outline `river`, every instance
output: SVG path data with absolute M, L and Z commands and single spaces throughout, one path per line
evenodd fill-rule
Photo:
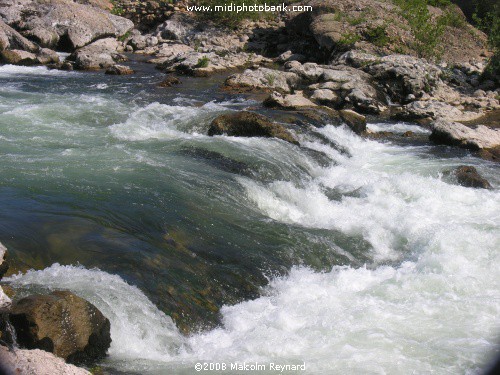
M 184 78 L 181 86 L 157 88 L 163 74 L 137 63 L 139 73 L 132 76 L 106 76 L 101 73 L 62 72 L 38 67 L 0 66 L 0 241 L 8 247 L 13 265 L 22 272 L 7 279 L 19 296 L 41 290 L 68 289 L 94 303 L 111 322 L 112 342 L 108 357 L 100 365 L 112 372 L 136 374 L 192 374 L 195 362 L 260 363 L 269 367 L 269 363 L 304 364 L 310 374 L 478 373 L 498 352 L 500 325 L 500 176 L 497 164 L 478 159 L 466 151 L 420 142 L 378 141 L 360 138 L 345 127 L 295 128 L 301 147 L 273 139 L 205 136 L 210 121 L 221 113 L 249 108 L 261 110 L 257 102 L 217 90 L 221 78 L 202 79 Z M 493 191 L 459 187 L 446 172 L 461 165 L 473 165 L 494 187 Z M 416 132 L 425 135 L 427 130 L 405 123 L 371 123 L 372 131 Z

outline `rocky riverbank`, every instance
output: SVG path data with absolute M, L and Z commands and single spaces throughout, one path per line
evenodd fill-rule
M 453 5 L 444 9 L 428 6 L 431 17 L 447 17 L 455 22 L 447 22 L 443 33 L 442 52 L 437 63 L 423 58 L 418 40 L 396 2 L 370 1 L 313 1 L 303 2 L 313 6 L 313 12 L 278 14 L 275 18 L 258 21 L 243 21 L 237 29 L 226 29 L 186 10 L 185 4 L 148 3 L 145 8 L 155 10 L 146 17 L 135 17 L 144 5 L 127 2 L 85 2 L 68 0 L 27 1 L 4 1 L 0 6 L 0 51 L 4 63 L 27 65 L 41 64 L 60 69 L 98 70 L 106 69 L 108 74 L 133 74 L 126 66 L 127 53 L 138 54 L 167 74 L 205 76 L 225 72 L 229 75 L 222 89 L 236 92 L 268 94 L 262 103 L 267 106 L 287 110 L 311 112 L 319 108 L 329 108 L 329 118 L 345 119 L 336 110 L 353 110 L 361 116 L 372 115 L 382 118 L 417 122 L 432 129 L 431 141 L 479 150 L 481 156 L 498 161 L 500 141 L 499 130 L 491 125 L 497 123 L 500 110 L 498 77 L 484 78 L 483 73 L 490 53 L 487 49 L 485 35 L 467 23 L 459 8 Z M 56 51 L 71 52 L 63 62 Z M 378 28 L 380 32 L 376 38 L 369 32 Z M 346 43 L 346 35 L 351 35 L 352 42 Z M 133 22 L 116 14 L 127 15 Z

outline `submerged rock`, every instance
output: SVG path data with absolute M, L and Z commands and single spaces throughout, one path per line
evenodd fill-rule
M 181 83 L 181 81 L 178 77 L 171 75 L 167 75 L 167 76 L 162 82 L 157 85 L 160 87 L 164 87 L 162 88 L 168 87 L 172 87 L 170 86 L 176 85 Z
M 294 138 L 290 132 L 285 129 L 282 125 L 275 123 L 266 117 L 256 113 L 244 111 L 240 112 L 232 113 L 222 115 L 213 120 L 209 127 L 208 134 L 210 136 L 226 134 L 230 136 L 253 137 L 272 137 L 281 139 L 294 144 L 298 144 L 298 141 Z
M 110 331 L 110 322 L 94 305 L 68 291 L 57 291 L 47 295 L 33 295 L 22 299 L 14 303 L 10 312 L 9 318 L 16 331 L 19 345 L 29 349 L 41 349 L 53 353 L 69 362 L 76 363 L 86 362 L 102 358 L 105 356 L 111 342 Z
M 484 178 L 479 174 L 475 167 L 469 166 L 461 166 L 454 169 L 454 174 L 459 184 L 466 187 L 489 189 L 492 188 L 491 184 Z

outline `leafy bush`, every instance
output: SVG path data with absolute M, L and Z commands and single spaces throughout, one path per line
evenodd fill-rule
M 425 2 L 429 5 L 442 8 L 446 7 L 452 4 L 450 0 L 428 0 Z
M 487 11 L 478 5 L 476 9 L 476 12 L 473 16 L 473 20 L 477 27 L 485 32 L 488 36 L 488 42 L 494 53 L 493 57 L 492 57 L 486 70 L 486 75 L 493 75 L 500 76 L 500 4 L 496 4 Z
M 338 43 L 341 47 L 347 48 L 352 47 L 355 43 L 361 39 L 361 38 L 358 34 L 352 33 L 346 33 L 342 34 L 341 38 Z
M 464 15 L 452 8 L 446 10 L 442 20 L 443 23 L 448 26 L 457 28 L 462 29 L 466 27 L 467 25 L 467 21 Z
M 111 0 L 113 7 L 110 12 L 112 14 L 120 16 L 124 15 L 125 11 L 119 3 L 115 0 Z
M 388 44 L 390 39 L 389 38 L 386 31 L 386 27 L 385 25 L 383 26 L 379 26 L 370 28 L 364 32 L 366 40 L 370 42 L 379 47 L 382 47 Z
M 198 59 L 198 61 L 196 65 L 195 64 L 195 68 L 205 68 L 209 65 L 210 61 L 210 59 L 206 56 L 203 57 Z
M 416 51 L 419 57 L 432 58 L 437 58 L 440 54 L 439 48 L 442 36 L 447 25 L 446 20 L 446 16 L 441 16 L 434 20 L 427 7 L 431 0 L 393 0 L 401 9 L 401 14 L 407 21 L 411 29 L 414 39 L 410 46 L 414 50 Z M 437 2 L 432 2 L 436 4 Z

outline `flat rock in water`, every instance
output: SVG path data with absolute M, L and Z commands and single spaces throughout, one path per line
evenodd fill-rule
M 19 345 L 29 349 L 41 349 L 53 353 L 71 363 L 81 363 L 103 358 L 106 354 L 111 342 L 110 331 L 110 322 L 94 305 L 68 291 L 57 291 L 47 295 L 34 295 L 26 297 L 14 303 L 10 312 L 9 318 L 16 331 Z
M 134 74 L 134 70 L 126 66 L 120 65 L 115 65 L 111 67 L 110 67 L 106 70 L 105 74 L 112 75 L 129 75 Z
M 442 120 L 437 120 L 432 125 L 432 133 L 430 136 L 430 140 L 436 143 L 462 147 L 474 150 L 487 149 L 492 149 L 500 146 L 500 129 L 494 129 L 481 125 L 474 128 L 466 126 L 460 123 Z

